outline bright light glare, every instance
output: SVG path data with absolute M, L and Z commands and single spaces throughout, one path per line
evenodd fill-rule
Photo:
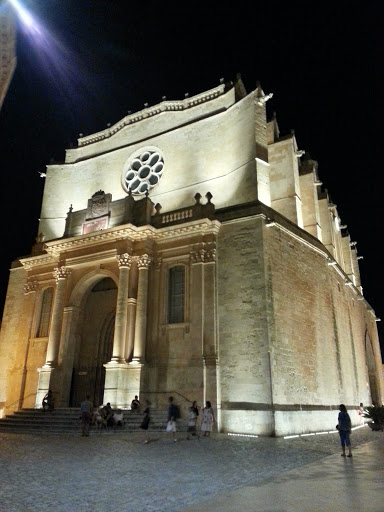
M 18 14 L 21 20 L 26 26 L 30 27 L 34 25 L 34 21 L 32 17 L 28 12 L 18 1 L 19 0 L 9 0 L 9 2 L 14 8 Z

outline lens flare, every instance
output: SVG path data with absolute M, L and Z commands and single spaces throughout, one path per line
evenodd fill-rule
M 18 1 L 19 0 L 9 0 L 9 2 L 13 7 L 14 8 L 23 24 L 28 27 L 32 27 L 34 24 L 34 20 L 33 18 L 28 12 Z

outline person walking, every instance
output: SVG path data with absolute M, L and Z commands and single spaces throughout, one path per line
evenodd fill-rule
M 93 410 L 93 406 L 90 400 L 90 396 L 88 394 L 83 402 L 81 402 L 81 407 L 80 405 L 81 413 L 82 436 L 89 436 L 89 429 L 91 418 L 91 417 Z
M 173 401 L 173 397 L 172 396 L 168 398 L 169 405 L 168 410 L 168 421 L 166 429 L 166 431 L 172 434 L 173 434 L 173 441 L 177 443 L 176 430 L 177 432 L 176 423 L 177 420 L 180 416 L 179 410 L 177 406 L 178 405 L 175 405 Z
M 204 432 L 204 436 L 208 437 L 212 431 L 214 421 L 215 421 L 213 410 L 210 401 L 206 401 L 206 405 L 203 410 L 202 420 L 201 427 L 201 431 Z
M 150 421 L 150 402 L 147 400 L 145 400 L 145 408 L 143 412 L 143 419 L 141 424 L 140 427 L 145 433 L 145 439 L 142 444 L 146 444 L 149 443 L 149 434 L 148 430 Z
M 347 457 L 352 457 L 351 445 L 350 440 L 351 424 L 351 420 L 345 405 L 341 404 L 339 407 L 338 424 L 336 428 L 339 432 L 340 440 L 341 442 L 342 452 L 341 456 L 345 457 L 346 455 L 345 450 L 346 445 L 349 452 Z

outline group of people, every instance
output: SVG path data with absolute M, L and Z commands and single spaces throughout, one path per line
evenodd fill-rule
M 115 429 L 124 427 L 124 417 L 121 409 L 114 411 L 109 402 L 104 406 L 95 410 L 88 394 L 85 400 L 80 405 L 81 416 L 82 434 L 84 436 L 89 436 L 89 431 L 90 425 L 96 426 L 99 430 L 103 428 L 113 428 Z
M 113 410 L 109 401 L 106 405 L 93 411 L 92 419 L 91 423 L 96 426 L 99 430 L 103 428 L 122 428 L 124 425 L 124 417 L 121 408 L 116 411 Z
M 215 421 L 213 409 L 210 401 L 206 401 L 205 407 L 203 408 L 200 429 L 203 433 L 203 436 L 209 436 L 213 429 L 213 425 Z M 173 434 L 173 441 L 177 443 L 176 431 L 177 433 L 177 419 L 180 418 L 180 413 L 178 407 L 174 404 L 173 397 L 169 397 L 168 420 L 166 431 Z M 189 408 L 187 434 L 187 439 L 190 440 L 192 435 L 198 437 L 197 431 L 199 412 L 200 408 L 197 406 L 197 402 L 193 401 L 192 405 Z
M 82 436 L 89 436 L 89 428 L 91 423 L 92 413 L 97 425 L 99 429 L 102 426 L 122 427 L 124 424 L 123 412 L 119 409 L 114 413 L 110 403 L 95 411 L 88 395 L 81 405 Z M 339 433 L 343 457 L 352 457 L 352 452 L 350 439 L 351 427 L 351 419 L 344 404 L 339 405 L 338 424 L 335 426 Z M 168 399 L 168 422 L 165 430 L 173 436 L 173 441 L 177 442 L 176 431 L 177 433 L 177 421 L 180 417 L 179 407 L 175 404 L 172 395 Z M 206 401 L 206 404 L 202 411 L 202 416 L 200 429 L 204 436 L 209 436 L 213 429 L 213 425 L 215 421 L 213 409 L 210 401 Z M 192 404 L 189 408 L 187 434 L 188 441 L 193 436 L 199 437 L 197 431 L 200 408 L 194 400 Z M 151 420 L 150 415 L 150 402 L 146 399 L 143 414 L 143 418 L 140 427 L 145 433 L 144 445 L 149 443 L 148 429 Z M 50 390 L 43 399 L 43 410 L 53 408 L 53 396 Z M 141 405 L 136 395 L 131 404 L 131 408 L 132 412 L 139 412 Z M 346 454 L 346 448 L 348 448 L 348 454 Z
M 91 424 L 95 425 L 98 429 L 110 427 L 123 427 L 124 423 L 123 412 L 119 409 L 114 412 L 109 402 L 104 406 L 95 410 L 90 400 L 90 396 L 88 394 L 86 398 L 80 405 L 81 414 L 82 436 L 89 436 L 89 429 Z M 168 420 L 166 429 L 173 437 L 173 441 L 177 442 L 176 431 L 177 433 L 177 421 L 180 417 L 179 407 L 174 402 L 173 396 L 168 398 Z M 211 402 L 207 401 L 205 406 L 202 411 L 200 429 L 204 436 L 209 436 L 212 431 L 215 420 Z M 200 413 L 200 408 L 195 400 L 189 408 L 188 418 L 187 437 L 188 441 L 193 436 L 199 437 L 197 432 L 198 428 L 198 420 Z M 140 427 L 145 433 L 144 444 L 149 443 L 149 427 L 151 419 L 150 414 L 150 403 L 147 399 L 142 412 L 143 416 Z M 138 414 L 141 410 L 141 405 L 137 395 L 131 402 L 131 411 Z

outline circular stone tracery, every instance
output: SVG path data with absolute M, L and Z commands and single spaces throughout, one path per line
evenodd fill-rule
M 133 195 L 138 195 L 143 194 L 153 188 L 158 182 L 162 176 L 164 163 L 163 158 L 159 151 L 146 149 L 141 151 L 128 162 L 128 167 L 123 171 L 122 182 L 123 188 L 128 193 L 130 189 Z

